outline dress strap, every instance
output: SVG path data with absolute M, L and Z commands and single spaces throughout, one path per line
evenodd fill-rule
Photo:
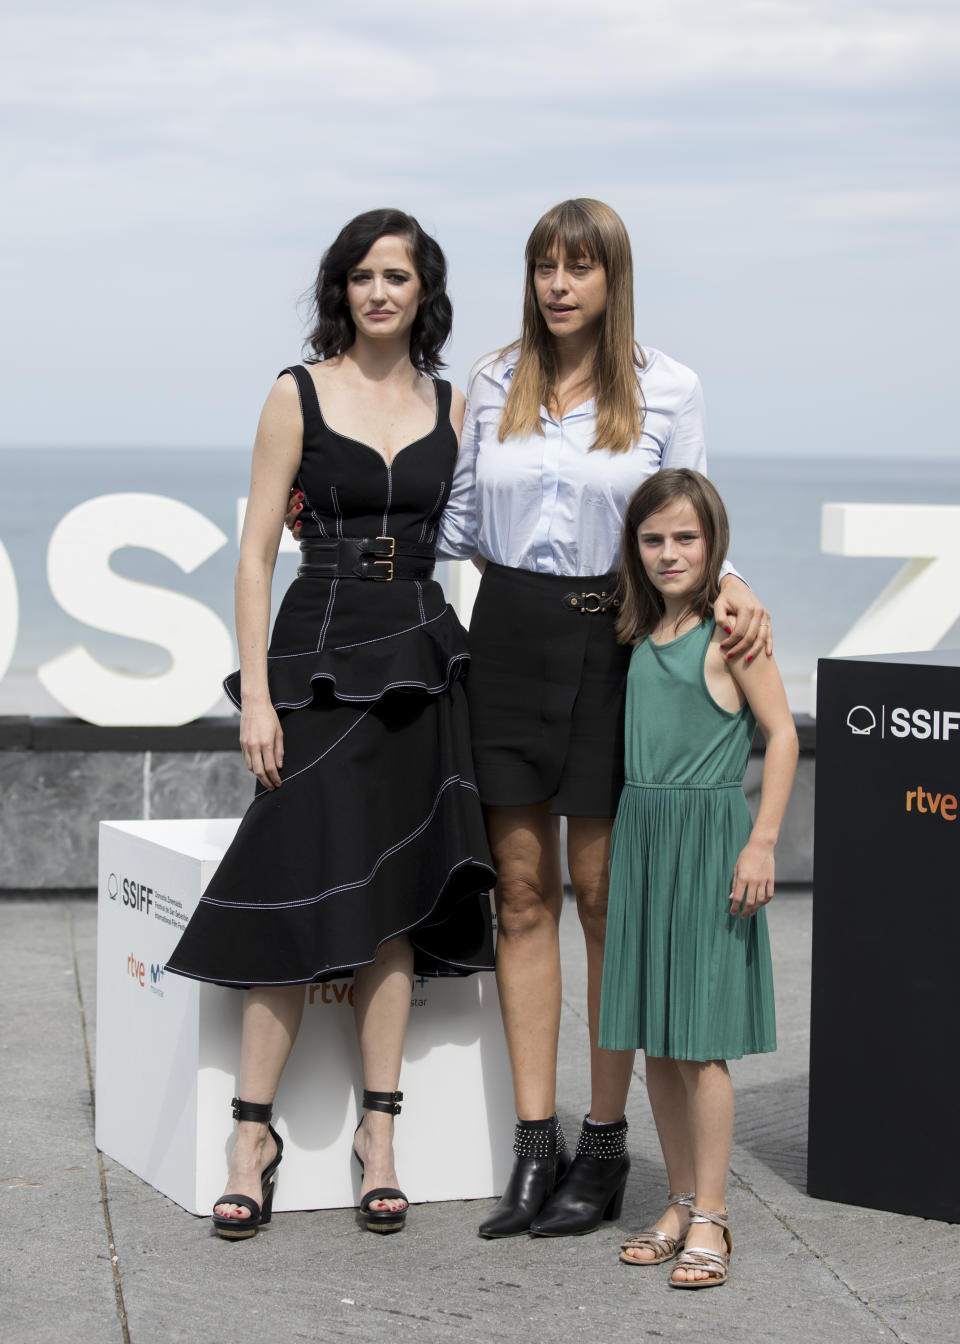
M 322 420 L 315 383 L 307 368 L 302 364 L 285 368 L 277 377 L 287 374 L 292 375 L 297 385 L 304 427 L 305 440 L 310 431 L 322 425 Z
M 449 422 L 452 393 L 452 387 L 449 381 L 436 378 L 437 416 L 437 427 L 442 430 Z

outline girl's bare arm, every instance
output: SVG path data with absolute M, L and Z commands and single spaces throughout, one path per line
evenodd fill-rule
M 772 899 L 774 891 L 774 851 L 793 782 L 798 756 L 798 743 L 793 719 L 779 672 L 772 657 L 747 662 L 740 656 L 726 665 L 753 711 L 766 741 L 759 810 L 748 841 L 737 861 L 731 889 L 731 913 L 747 918 Z

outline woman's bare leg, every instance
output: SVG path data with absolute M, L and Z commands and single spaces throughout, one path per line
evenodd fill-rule
M 676 1061 L 687 1095 L 687 1110 L 689 1131 L 694 1163 L 696 1205 L 705 1210 L 724 1212 L 726 1205 L 726 1181 L 732 1144 L 734 1111 L 733 1089 L 726 1062 L 721 1059 L 707 1062 Z M 688 1247 L 722 1251 L 724 1247 L 723 1229 L 713 1224 L 694 1224 L 688 1236 Z M 680 1281 L 709 1277 L 709 1271 L 677 1268 L 672 1275 Z
M 562 905 L 558 818 L 550 815 L 548 802 L 528 807 L 488 807 L 487 829 L 498 878 L 496 892 L 498 927 L 496 970 L 501 1009 L 511 1065 L 517 1115 L 520 1120 L 544 1120 L 555 1113 L 557 1058 L 561 995 L 561 975 L 558 928 Z
M 402 935 L 382 944 L 373 964 L 356 970 L 354 996 L 355 1018 L 362 1063 L 364 1088 L 369 1091 L 395 1092 L 399 1084 L 404 1040 L 410 1009 L 413 969 L 413 950 L 407 935 Z M 360 1195 L 378 1187 L 398 1188 L 393 1149 L 394 1115 L 364 1110 L 363 1120 L 354 1140 L 355 1149 L 365 1166 Z M 373 1200 L 370 1209 L 403 1209 L 407 1204 L 401 1199 Z
M 614 1123 L 623 1117 L 632 1075 L 634 1052 L 604 1050 L 597 1047 L 609 877 L 609 860 L 612 820 L 569 817 L 567 825 L 568 865 L 586 945 L 588 1014 L 591 1060 L 591 1087 L 590 1118 L 597 1123 Z
M 265 1104 L 273 1102 L 281 1075 L 300 1026 L 304 1001 L 304 986 L 256 987 L 247 992 L 244 1003 L 238 1095 L 243 1101 Z M 239 1121 L 231 1156 L 226 1189 L 228 1193 L 248 1196 L 259 1203 L 261 1198 L 261 1172 L 275 1156 L 276 1146 L 265 1122 Z M 250 1218 L 249 1211 L 240 1205 L 219 1203 L 215 1207 L 215 1213 L 240 1219 Z

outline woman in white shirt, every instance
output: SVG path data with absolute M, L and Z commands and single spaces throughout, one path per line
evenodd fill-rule
M 614 628 L 620 527 L 627 502 L 638 484 L 664 466 L 706 470 L 704 416 L 700 380 L 683 365 L 634 341 L 632 253 L 624 224 L 609 205 L 577 198 L 557 205 L 540 220 L 528 240 L 522 335 L 518 343 L 480 362 L 473 372 L 456 471 L 437 541 L 438 558 L 479 558 L 486 564 L 471 623 L 468 685 L 474 758 L 497 875 L 497 979 L 512 1068 L 516 1104 L 515 1165 L 501 1201 L 479 1230 L 484 1237 L 581 1234 L 618 1215 L 629 1166 L 624 1112 L 634 1059 L 630 1052 L 600 1051 L 596 1044 L 605 931 L 610 833 L 622 783 L 624 690 L 629 651 L 616 643 Z M 567 861 L 586 943 L 592 1096 L 572 1164 L 554 1109 L 561 991 L 558 925 L 563 903 L 559 817 L 567 817 Z M 771 652 L 769 616 L 731 567 L 726 565 L 716 617 L 729 632 L 728 654 Z M 295 509 L 286 518 L 296 535 Z
M 517 1115 L 515 1165 L 502 1200 L 479 1230 L 484 1237 L 582 1234 L 619 1215 L 629 1165 L 624 1112 L 633 1054 L 599 1050 L 596 1044 L 605 928 L 610 833 L 622 782 L 624 685 L 629 651 L 615 643 L 616 568 L 621 522 L 629 496 L 646 477 L 665 466 L 705 469 L 703 401 L 698 377 L 683 365 L 634 341 L 632 255 L 624 224 L 609 206 L 579 198 L 559 204 L 541 219 L 528 240 L 523 326 L 520 342 L 475 367 L 453 489 L 442 520 L 437 554 L 487 561 L 471 624 L 471 668 L 468 683 L 475 762 L 498 879 L 497 978 L 512 1067 Z M 586 942 L 591 1063 L 591 1101 L 572 1163 L 555 1113 L 556 1069 L 561 993 L 558 927 L 562 904 L 559 816 L 567 816 L 567 861 Z M 728 567 L 716 617 L 730 631 L 725 650 L 756 656 L 770 641 L 769 617 L 745 584 Z

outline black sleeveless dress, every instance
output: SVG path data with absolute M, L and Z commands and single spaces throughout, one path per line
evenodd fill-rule
M 403 579 L 389 581 L 305 575 L 291 583 L 277 616 L 268 655 L 269 688 L 284 734 L 283 785 L 272 792 L 258 783 L 253 801 L 166 967 L 171 972 L 232 987 L 305 983 L 339 977 L 373 961 L 380 943 L 405 931 L 413 944 L 418 975 L 462 975 L 494 965 L 488 892 L 494 877 L 473 770 L 464 684 L 469 658 L 465 632 L 435 581 Z M 433 542 L 452 479 L 458 444 L 449 420 L 450 384 L 436 380 L 437 418 L 433 430 L 398 453 L 389 467 L 375 449 L 332 431 L 323 421 L 313 380 L 304 366 L 287 370 L 297 381 L 304 423 L 303 454 L 296 485 L 304 494 L 302 541 L 379 536 L 423 544 Z M 240 705 L 239 672 L 224 682 L 229 698 Z

